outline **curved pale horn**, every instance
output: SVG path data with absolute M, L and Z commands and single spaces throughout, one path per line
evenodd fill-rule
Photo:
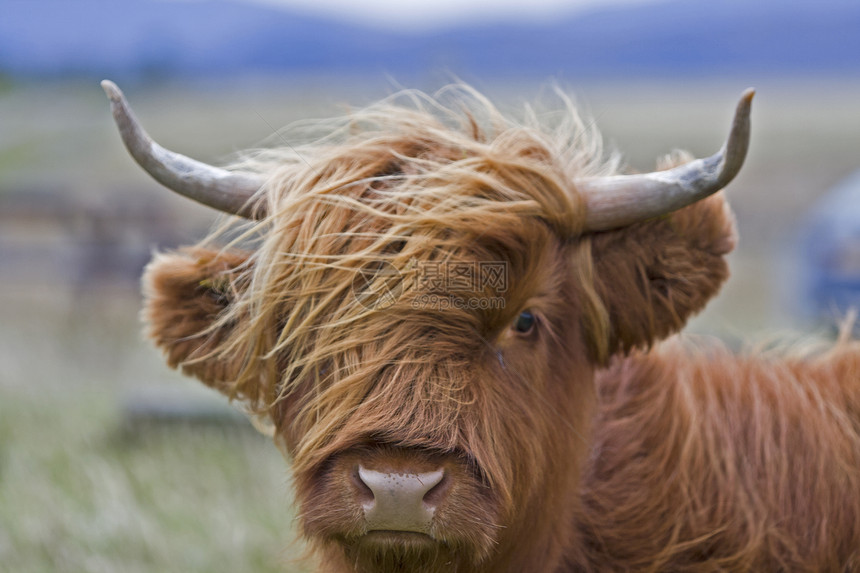
M 622 227 L 671 212 L 700 200 L 722 189 L 736 176 L 744 162 L 748 150 L 750 134 L 750 113 L 754 90 L 749 88 L 743 94 L 737 106 L 729 138 L 719 152 L 707 158 L 697 159 L 673 169 L 643 174 L 600 177 L 579 180 L 574 183 L 587 204 L 586 227 L 588 231 L 601 231 Z
M 128 151 L 139 165 L 156 180 L 173 191 L 208 206 L 227 213 L 248 218 L 260 217 L 262 209 L 257 209 L 252 199 L 264 182 L 263 178 L 254 174 L 229 171 L 203 163 L 165 149 L 153 141 L 138 122 L 120 89 L 112 81 L 104 80 L 101 84 L 111 102 L 111 109 L 122 139 Z

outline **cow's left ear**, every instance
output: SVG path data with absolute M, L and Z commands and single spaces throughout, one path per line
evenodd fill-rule
M 591 235 L 594 281 L 597 294 L 606 310 L 609 328 L 601 340 L 588 336 L 594 345 L 593 356 L 597 362 L 604 362 L 610 355 L 637 347 L 646 347 L 680 330 L 691 316 L 700 311 L 719 290 L 729 273 L 725 256 L 734 248 L 736 241 L 734 218 L 721 192 L 668 215 L 612 231 Z
M 225 312 L 245 288 L 249 253 L 233 251 L 222 251 L 193 247 L 169 253 L 158 254 L 148 266 L 143 276 L 144 306 L 142 315 L 146 324 L 148 336 L 164 351 L 168 365 L 194 377 L 232 397 L 239 397 L 234 383 L 243 365 L 237 353 L 223 353 L 223 344 L 240 325 L 222 320 Z

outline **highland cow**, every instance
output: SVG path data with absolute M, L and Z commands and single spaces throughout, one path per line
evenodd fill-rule
M 818 356 L 737 356 L 718 346 L 695 349 L 669 338 L 718 291 L 728 274 L 725 258 L 735 245 L 734 221 L 720 190 L 735 177 L 748 151 L 751 90 L 740 101 L 726 146 L 706 160 L 674 154 L 653 173 L 624 175 L 571 105 L 548 126 L 532 113 L 514 122 L 469 88 L 456 87 L 435 98 L 409 93 L 323 126 L 330 133 L 309 143 L 252 153 L 226 171 L 162 149 L 142 131 L 115 85 L 104 81 L 124 142 L 135 159 L 160 183 L 195 200 L 249 220 L 237 235 L 216 232 L 200 245 L 156 256 L 144 275 L 148 332 L 171 364 L 242 404 L 272 427 L 275 440 L 292 464 L 302 532 L 324 572 L 540 572 L 634 570 L 668 571 L 860 571 L 860 348 L 849 340 Z

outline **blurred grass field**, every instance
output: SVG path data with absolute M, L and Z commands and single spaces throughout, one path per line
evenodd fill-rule
M 124 405 L 136 387 L 169 386 L 204 401 L 216 398 L 190 381 L 164 371 L 158 356 L 147 349 L 137 334 L 135 301 L 124 301 L 116 315 L 80 312 L 48 314 L 3 312 L 0 333 L 3 366 L 0 378 L 0 571 L 19 572 L 302 571 L 293 561 L 301 549 L 290 544 L 293 517 L 285 462 L 272 443 L 243 421 L 227 417 L 212 423 L 174 421 L 169 423 L 124 417 Z
M 287 464 L 273 445 L 244 422 L 225 416 L 223 423 L 130 421 L 127 406 L 143 388 L 223 406 L 218 396 L 169 370 L 141 335 L 137 317 L 140 302 L 134 280 L 81 283 L 70 278 L 65 241 L 69 232 L 21 221 L 0 221 L 0 247 L 34 253 L 24 259 L 0 260 L 0 482 L 0 572 L 300 571 Z M 794 253 L 792 238 L 814 200 L 860 165 L 860 82 L 812 79 L 795 82 L 772 81 L 759 84 L 753 112 L 753 142 L 747 166 L 728 192 L 738 218 L 742 243 L 731 260 L 734 276 L 722 294 L 692 325 L 693 330 L 728 336 L 758 336 L 773 329 L 806 329 L 790 308 Z M 212 223 L 213 215 L 203 208 L 170 195 L 138 171 L 119 144 L 99 85 L 68 82 L 45 85 L 7 85 L 0 92 L 0 204 L 13 194 L 51 192 L 83 210 L 113 204 L 161 203 L 175 216 L 176 238 L 193 241 Z M 215 161 L 271 135 L 271 130 L 298 119 L 342 113 L 348 105 L 362 105 L 392 90 L 385 86 L 336 86 L 321 81 L 298 86 L 272 82 L 259 85 L 128 88 L 126 93 L 148 131 L 165 146 L 205 161 Z M 638 169 L 650 169 L 656 157 L 680 146 L 700 156 L 716 151 L 725 136 L 736 99 L 749 82 L 686 82 L 572 85 L 606 137 Z M 539 87 L 479 86 L 509 106 L 532 99 Z

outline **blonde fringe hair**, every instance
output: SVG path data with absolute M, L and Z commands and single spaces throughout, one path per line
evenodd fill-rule
M 241 361 L 231 395 L 246 401 L 254 412 L 262 413 L 303 381 L 311 382 L 315 395 L 310 419 L 323 420 L 322 409 L 356 407 L 362 400 L 361 381 L 386 369 L 429 367 L 421 353 L 382 349 L 388 329 L 397 323 L 378 309 L 361 305 L 354 295 L 356 273 L 364 267 L 387 263 L 398 270 L 401 295 L 392 310 L 409 307 L 417 263 L 485 259 L 499 253 L 481 246 L 481 240 L 512 241 L 531 232 L 528 224 L 550 229 L 564 239 L 581 233 L 583 211 L 572 183 L 576 177 L 610 175 L 619 171 L 618 155 L 605 153 L 599 133 L 580 117 L 571 99 L 556 89 L 563 111 L 544 115 L 527 106 L 519 121 L 506 117 L 486 98 L 467 86 L 454 84 L 431 96 L 408 90 L 345 117 L 293 126 L 300 144 L 250 151 L 232 167 L 263 174 L 268 181 L 261 191 L 267 216 L 236 231 L 234 225 L 217 228 L 203 243 L 221 243 L 228 250 L 250 245 L 253 251 L 233 283 L 233 302 L 210 328 L 210 334 L 234 324 L 243 324 L 201 360 L 217 355 L 220 360 Z M 608 328 L 606 314 L 593 291 L 589 294 L 592 310 L 586 318 L 592 329 Z M 450 372 L 431 375 L 433 384 L 450 384 L 448 395 L 461 400 L 462 378 Z M 476 319 L 468 313 L 452 311 L 444 316 L 446 330 L 460 330 Z M 391 277 L 380 274 L 365 289 L 391 288 Z M 356 340 L 381 349 L 370 356 L 361 353 Z M 338 392 L 325 399 L 333 380 L 338 380 Z M 577 267 L 586 271 L 592 265 L 585 261 Z M 330 429 L 320 428 L 318 435 L 331 435 Z M 431 324 L 441 317 L 424 316 Z M 579 249 L 581 256 L 590 256 L 587 249 Z

